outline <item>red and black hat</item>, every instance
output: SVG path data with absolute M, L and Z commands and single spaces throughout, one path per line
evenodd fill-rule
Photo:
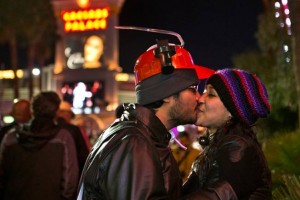
M 151 47 L 137 59 L 134 70 L 136 87 L 135 87 L 137 98 L 137 103 L 144 105 L 158 101 L 177 93 L 192 85 L 197 85 L 200 79 L 205 79 L 214 73 L 214 70 L 200 66 L 195 65 L 189 52 L 181 46 L 170 44 L 166 41 L 158 41 L 158 44 Z

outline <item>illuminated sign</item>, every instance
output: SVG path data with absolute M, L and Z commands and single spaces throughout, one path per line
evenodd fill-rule
M 13 70 L 0 70 L 0 79 L 13 79 L 15 78 L 15 74 L 14 74 Z M 16 74 L 18 78 L 23 78 L 24 75 L 24 71 L 19 69 L 19 70 L 16 71 Z
M 107 28 L 107 19 L 109 15 L 109 9 L 107 8 L 101 8 L 97 9 L 82 10 L 70 11 L 63 11 L 61 16 L 64 23 L 64 31 L 67 32 L 80 32 L 98 30 L 103 30 Z

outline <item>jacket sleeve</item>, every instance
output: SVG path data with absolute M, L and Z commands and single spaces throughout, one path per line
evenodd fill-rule
M 261 199 L 268 199 L 271 194 L 271 181 L 270 172 L 267 165 L 265 158 L 259 144 L 255 141 L 249 138 L 236 137 L 232 136 L 227 138 L 223 141 L 223 145 L 221 147 L 218 152 L 217 159 L 218 165 L 219 163 L 220 180 L 225 180 L 231 185 L 238 197 L 245 197 L 250 198 L 252 195 L 256 200 L 256 197 L 261 197 Z
M 120 200 L 124 199 L 167 199 L 167 193 L 164 185 L 162 165 L 155 149 L 146 139 L 141 136 L 135 136 L 133 137 L 129 136 L 122 141 L 110 158 L 105 160 L 106 163 L 108 159 L 110 163 L 104 165 L 109 166 L 104 177 L 103 190 L 107 199 L 116 199 Z
M 63 177 L 61 185 L 61 188 L 62 196 L 67 199 L 73 198 L 75 196 L 77 189 L 78 182 L 79 176 L 79 171 L 77 158 L 77 154 L 76 150 L 75 143 L 71 135 L 66 129 L 61 129 L 58 135 L 62 141 L 64 146 L 63 167 Z
M 198 179 L 197 175 L 193 172 L 192 172 L 189 177 L 187 181 L 183 186 L 183 191 L 184 197 L 183 195 L 182 199 L 187 200 L 195 200 L 199 199 L 204 200 L 236 200 L 238 199 L 235 192 L 229 183 L 225 181 L 218 181 L 214 184 L 206 188 L 202 188 L 202 189 L 199 188 Z

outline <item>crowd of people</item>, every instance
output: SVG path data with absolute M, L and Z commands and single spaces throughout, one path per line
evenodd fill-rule
M 74 116 L 69 107 L 64 104 L 56 92 L 50 91 L 41 92 L 30 101 L 21 100 L 13 105 L 12 113 L 16 122 L 1 129 L 0 164 L 0 199 L 77 199 L 81 200 L 92 199 L 199 199 L 222 200 L 249 199 L 272 199 L 270 171 L 253 127 L 259 118 L 267 117 L 270 112 L 270 106 L 266 89 L 259 77 L 241 69 L 229 68 L 216 71 L 195 65 L 189 52 L 181 46 L 168 43 L 168 40 L 158 40 L 156 44 L 138 57 L 134 68 L 137 102 L 122 104 L 116 111 L 116 119 L 100 136 L 92 148 L 88 144 L 82 130 L 69 122 Z M 178 137 L 178 149 L 170 149 L 171 129 L 177 125 L 194 124 L 200 127 L 205 127 L 205 133 L 198 138 L 202 151 L 193 149 L 188 133 L 183 131 Z M 204 92 L 200 95 L 198 88 L 199 80 L 207 79 Z

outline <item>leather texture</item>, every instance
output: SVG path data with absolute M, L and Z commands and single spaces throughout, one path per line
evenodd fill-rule
M 78 199 L 116 199 L 120 200 L 125 199 L 178 199 L 180 195 L 181 183 L 181 177 L 175 160 L 168 145 L 170 138 L 170 134 L 160 121 L 151 110 L 144 107 L 132 104 L 124 113 L 122 117 L 114 122 L 100 137 L 93 148 L 87 160 L 83 173 L 80 186 L 83 190 L 82 196 Z

